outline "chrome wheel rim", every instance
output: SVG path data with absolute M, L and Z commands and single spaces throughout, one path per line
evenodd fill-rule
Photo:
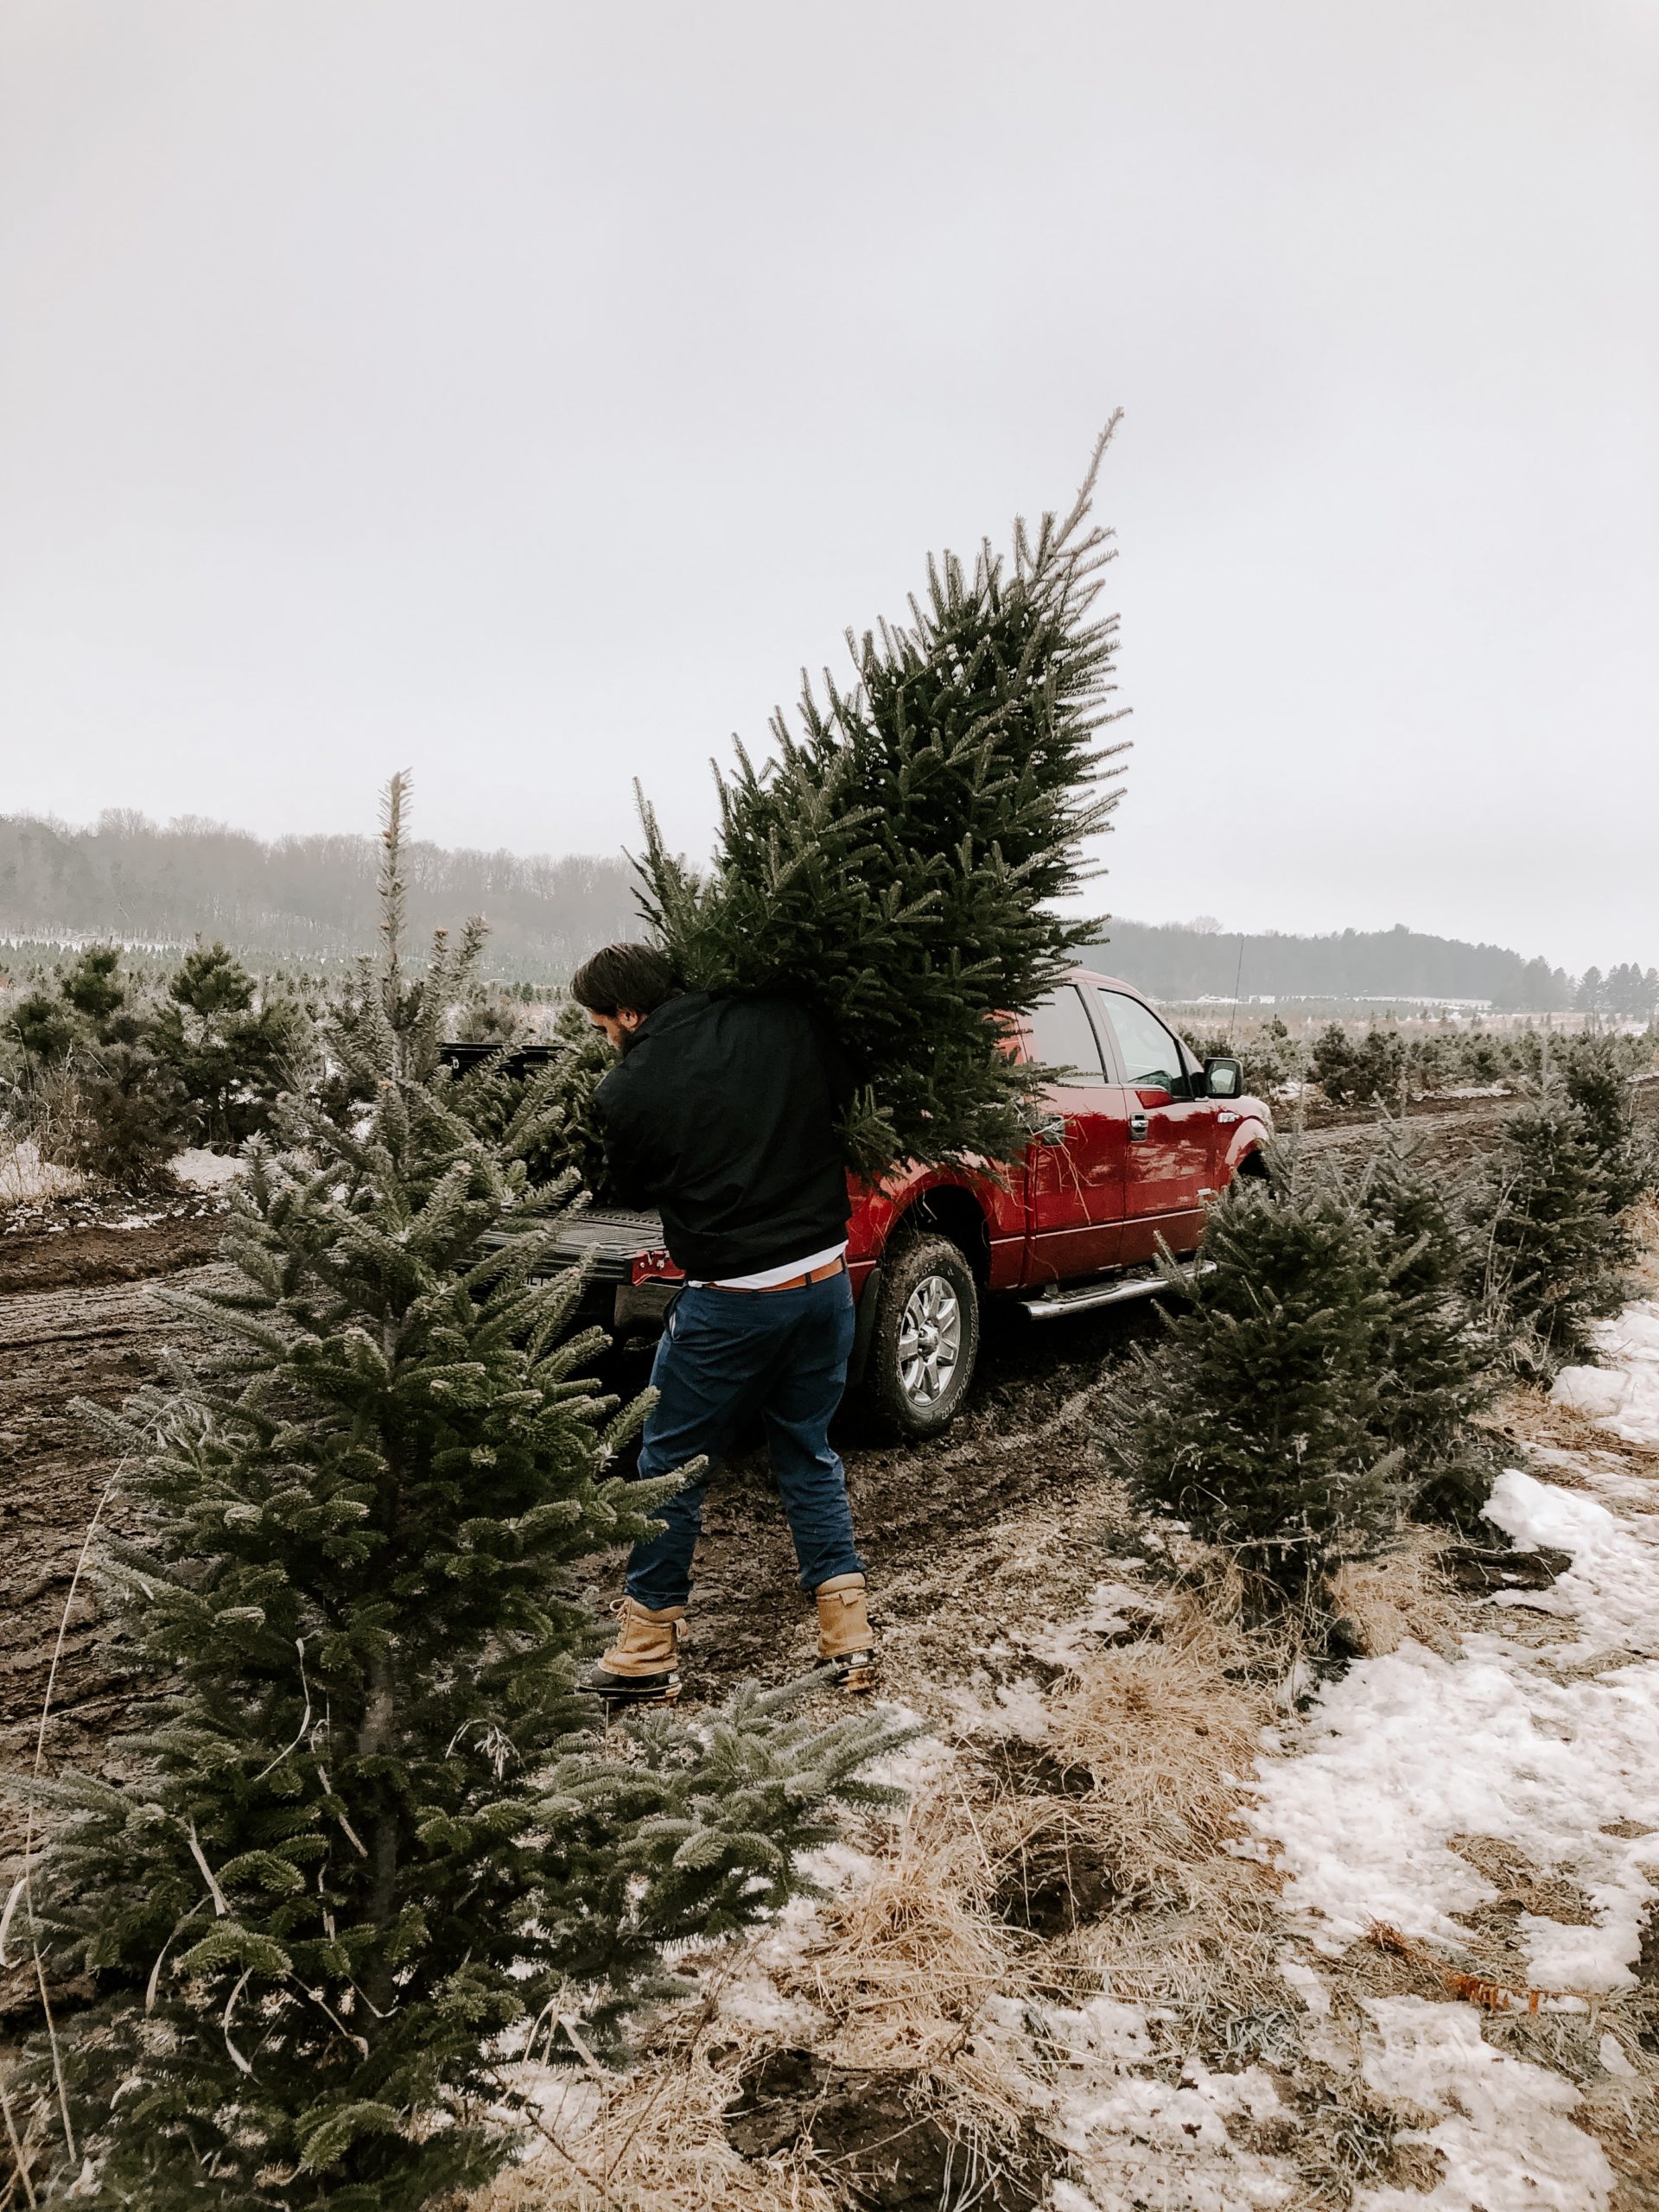
M 897 1337 L 900 1385 L 907 1402 L 919 1408 L 932 1408 L 947 1394 L 962 1357 L 963 1326 L 963 1309 L 955 1287 L 946 1277 L 936 1274 L 925 1277 L 915 1287 L 904 1309 Z

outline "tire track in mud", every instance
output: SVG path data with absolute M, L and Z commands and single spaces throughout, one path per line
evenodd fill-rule
M 87 1579 L 73 1580 L 86 1535 L 109 1484 L 115 1462 L 105 1445 L 71 1409 L 79 1396 L 114 1407 L 156 1376 L 164 1348 L 190 1341 L 189 1326 L 162 1303 L 165 1288 L 224 1278 L 218 1268 L 197 1268 L 169 1274 L 59 1287 L 0 1299 L 0 1767 L 15 1773 L 32 1764 L 54 1650 L 59 1661 L 44 1747 L 47 1764 L 99 1765 L 103 1740 L 127 1720 L 127 1681 L 105 1643 L 99 1594 Z M 101 1525 L 118 1530 L 129 1510 L 118 1492 L 109 1500 Z M 16 1810 L 0 1802 L 0 1850 L 13 1835 Z

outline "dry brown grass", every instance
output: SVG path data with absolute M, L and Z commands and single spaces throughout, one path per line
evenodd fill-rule
M 43 1158 L 35 1138 L 27 1137 L 0 1146 L 0 1207 L 25 1204 L 39 1204 L 54 1198 L 78 1194 L 86 1188 L 86 1178 L 75 1169 Z
M 1504 1395 L 1497 1410 L 1499 1427 L 1505 1437 L 1522 1445 L 1536 1445 L 1570 1453 L 1597 1452 L 1620 1457 L 1652 1459 L 1652 1454 L 1625 1442 L 1577 1408 L 1552 1401 L 1545 1392 L 1533 1385 L 1518 1385 Z M 1569 1465 L 1553 1462 L 1548 1470 L 1548 1480 L 1566 1488 L 1584 1488 L 1584 1478 Z
M 717 2061 L 695 2034 L 654 2053 L 631 2074 L 580 2080 L 531 2137 L 525 2158 L 468 2202 L 468 2212 L 837 2212 L 838 2200 L 804 2158 L 784 2156 L 750 2162 L 727 2141 L 721 2116 L 738 2091 L 738 2054 L 723 2048 Z
M 830 2024 L 818 2047 L 836 2064 L 849 2067 L 953 2068 L 973 2082 L 976 2070 L 965 2056 L 976 2024 L 994 1997 L 1023 1995 L 1032 1985 L 1025 1949 L 989 1907 L 997 1870 L 984 1827 L 990 1808 L 973 1805 L 963 1787 L 948 1781 L 913 1803 L 892 1852 L 864 1889 L 828 1908 L 823 1934 L 788 1980 L 788 1993 L 817 2007 Z M 986 2083 L 994 2105 L 1007 2101 L 1001 2087 Z
M 1426 1529 L 1412 1529 L 1400 1548 L 1381 1559 L 1344 1563 L 1332 1579 L 1333 1605 L 1356 1625 L 1367 1654 L 1382 1656 L 1408 1641 L 1414 1641 L 1445 1656 L 1456 1652 L 1460 1616 L 1440 1563 L 1442 1536 Z
M 1086 1774 L 1093 1787 L 1070 1804 L 1103 1853 L 1122 1898 L 1179 1904 L 1188 1892 L 1190 1870 L 1222 1852 L 1231 1835 L 1258 1747 L 1258 1732 L 1274 1710 L 1268 1689 L 1248 1677 L 1252 1648 L 1235 1625 L 1191 1600 L 1166 1620 L 1161 1636 L 1110 1649 L 1089 1660 L 1051 1701 L 1049 1746 L 1061 1768 Z
M 1659 1198 L 1649 1194 L 1628 1211 L 1624 1218 L 1631 1231 L 1637 1249 L 1632 1271 L 1640 1294 L 1647 1296 L 1659 1295 Z

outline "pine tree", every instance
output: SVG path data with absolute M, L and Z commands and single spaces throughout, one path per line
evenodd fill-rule
M 1332 1021 L 1319 1036 L 1312 1050 L 1311 1073 L 1332 1103 L 1346 1106 L 1369 1104 L 1397 1097 L 1406 1065 L 1405 1049 L 1397 1034 L 1373 1027 L 1357 1044 L 1350 1039 L 1342 1023 Z
M 1618 1309 L 1631 1294 L 1624 1268 L 1629 1241 L 1612 1213 L 1612 1194 L 1583 1112 L 1557 1084 L 1508 1116 L 1478 1190 L 1471 1288 L 1488 1300 L 1521 1371 L 1546 1377 L 1561 1363 L 1588 1354 L 1590 1323 Z
M 547 1102 L 533 1090 L 497 1140 L 478 1135 L 437 1066 L 438 1026 L 477 936 L 413 974 L 401 958 L 400 781 L 387 823 L 386 944 L 355 1030 L 334 1042 L 372 1089 L 369 1109 L 338 1119 L 290 1103 L 278 1117 L 279 1152 L 255 1142 L 226 1243 L 239 1283 L 178 1305 L 219 1335 L 221 1351 L 112 1417 L 83 1407 L 126 1458 L 143 1534 L 105 1549 L 105 1570 L 158 1718 L 129 1748 L 130 1781 L 68 1775 L 42 1793 L 55 1816 L 11 1928 L 35 1949 L 45 1988 L 84 1975 L 92 1998 L 32 2060 L 58 2160 L 39 2192 L 108 2209 L 402 2212 L 486 2177 L 504 2158 L 502 2054 L 578 2015 L 602 2043 L 631 1999 L 660 1983 L 663 1944 L 741 1926 L 798 1886 L 798 1853 L 825 1838 L 829 1801 L 889 1798 L 854 1775 L 894 1733 L 862 1718 L 815 1732 L 780 1697 L 746 1694 L 696 1730 L 652 1714 L 599 1745 L 574 1687 L 578 1658 L 599 1642 L 573 1576 L 576 1560 L 643 1532 L 666 1482 L 627 1485 L 610 1468 L 644 1406 L 618 1408 L 580 1377 L 601 1339 L 564 1333 L 580 1281 L 538 1275 L 570 1190 L 525 1173 Z
M 1046 514 L 1034 535 L 1017 523 L 1011 562 L 982 549 L 970 572 L 954 555 L 930 563 L 925 599 L 911 602 L 911 620 L 849 639 L 856 676 L 850 689 L 804 687 L 797 729 L 776 715 L 777 761 L 757 770 L 740 745 L 736 772 L 721 781 L 721 832 L 714 868 L 701 880 L 670 855 L 647 805 L 641 904 L 688 987 L 735 993 L 788 992 L 821 1014 L 850 1051 L 867 1090 L 847 1139 L 854 1163 L 873 1172 L 905 1157 L 1008 1156 L 1024 1141 L 1017 1109 L 1033 1079 L 1003 1053 L 996 1016 L 1033 1007 L 1100 932 L 1098 922 L 1056 911 L 1084 880 L 1081 842 L 1105 827 L 1116 796 L 1097 734 L 1108 721 L 1116 619 L 1095 613 L 1110 534 L 1088 519 L 1108 425 L 1074 507 L 1063 519 Z
M 276 1099 L 284 1089 L 298 1087 L 310 1051 L 303 1012 L 296 1002 L 272 995 L 260 1004 L 255 980 L 220 942 L 207 945 L 198 941 L 168 982 L 167 997 L 149 1025 L 145 1040 L 156 1057 L 176 1073 L 189 1103 L 190 1135 L 205 1145 L 236 1146 L 268 1126 Z
M 1210 1268 L 1191 1280 L 1170 1274 L 1185 1294 L 1166 1318 L 1168 1339 L 1154 1355 L 1141 1354 L 1134 1387 L 1122 1394 L 1105 1433 L 1106 1456 L 1143 1510 L 1183 1520 L 1201 1540 L 1232 1548 L 1259 1597 L 1297 1597 L 1343 1559 L 1371 1549 L 1394 1526 L 1399 1501 L 1394 1460 L 1382 1444 L 1382 1363 L 1391 1304 L 1386 1278 L 1367 1224 L 1352 1200 L 1330 1181 L 1301 1173 L 1294 1152 L 1274 1150 L 1268 1179 L 1236 1179 L 1211 1213 L 1205 1249 Z
M 99 1034 L 126 1001 L 127 993 L 119 977 L 120 955 L 118 948 L 108 945 L 86 947 L 59 986 L 61 996 Z
M 1653 1140 L 1638 1133 L 1629 1079 L 1616 1039 L 1605 1034 L 1588 1034 L 1576 1039 L 1566 1056 L 1562 1078 L 1566 1096 L 1581 1114 L 1585 1135 L 1602 1170 L 1609 1209 L 1618 1212 L 1637 1203 L 1654 1185 L 1659 1166 Z
M 1424 1163 L 1420 1143 L 1398 1122 L 1388 1121 L 1353 1187 L 1357 1209 L 1369 1228 L 1389 1295 L 1377 1346 L 1382 1370 L 1376 1432 L 1380 1450 L 1397 1451 L 1416 1517 L 1471 1525 L 1478 1517 L 1497 1471 L 1497 1454 L 1477 1421 L 1497 1393 L 1497 1345 L 1467 1292 L 1471 1236 L 1459 1192 Z

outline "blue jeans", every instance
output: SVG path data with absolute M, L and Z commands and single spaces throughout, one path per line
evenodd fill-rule
M 855 1330 L 854 1303 L 845 1272 L 798 1289 L 744 1294 L 693 1286 L 678 1294 L 655 1355 L 652 1381 L 660 1397 L 645 1423 L 639 1466 L 640 1477 L 662 1475 L 705 1454 L 713 1464 L 728 1453 L 741 1427 L 758 1411 L 764 1421 L 771 1461 L 796 1549 L 802 1587 L 810 1592 L 837 1575 L 864 1571 L 855 1546 L 842 1463 L 828 1441 L 827 1429 L 842 1398 Z M 655 1509 L 666 1525 L 660 1535 L 634 1546 L 626 1576 L 627 1594 L 654 1611 L 687 1602 L 708 1473 Z

